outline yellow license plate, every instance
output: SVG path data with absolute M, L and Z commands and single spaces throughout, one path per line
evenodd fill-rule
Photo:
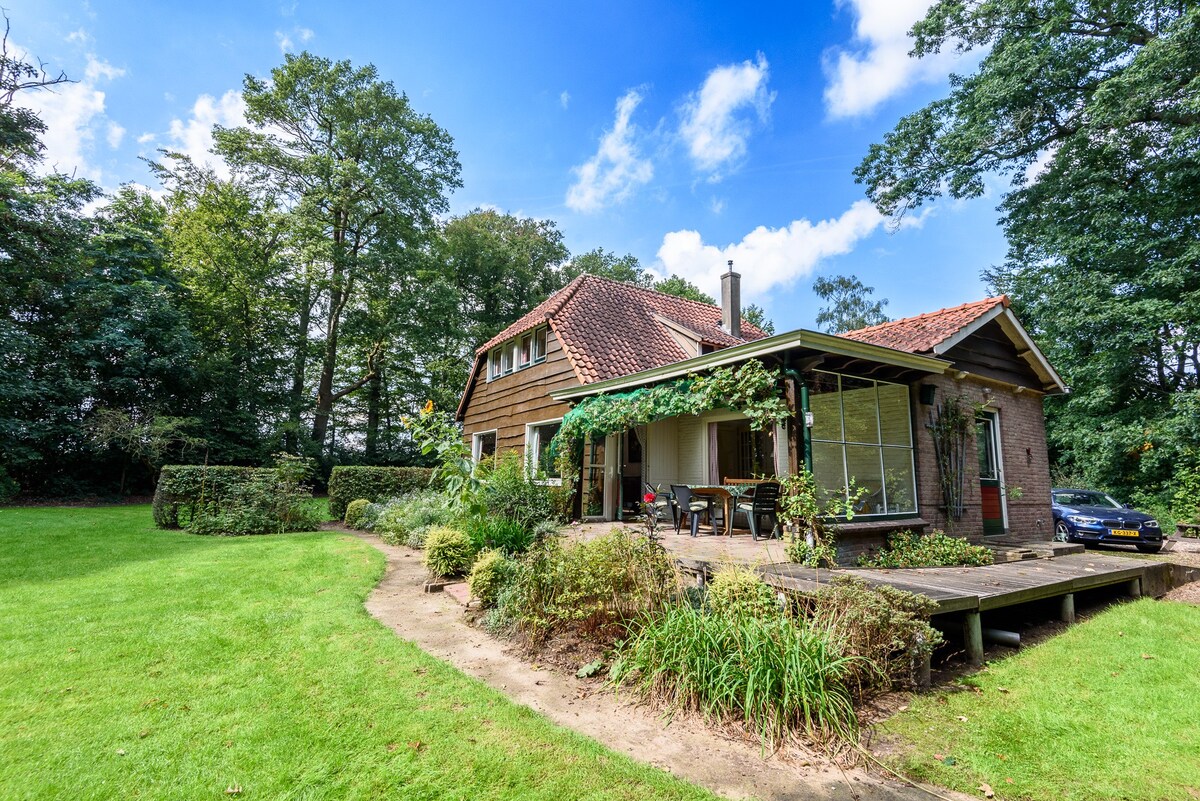
M 1110 532 L 1112 536 L 1136 537 L 1141 536 L 1139 532 L 1135 530 L 1112 529 Z

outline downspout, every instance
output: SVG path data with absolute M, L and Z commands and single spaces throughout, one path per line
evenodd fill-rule
M 811 474 L 813 467 L 812 441 L 807 422 L 810 410 L 809 399 L 809 389 L 803 374 L 794 368 L 784 366 L 783 374 L 797 383 L 799 391 L 799 413 L 795 424 L 799 427 L 801 447 L 805 469 Z

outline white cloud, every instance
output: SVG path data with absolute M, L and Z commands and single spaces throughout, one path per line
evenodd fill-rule
M 709 206 L 711 212 L 715 215 L 720 215 L 724 211 L 725 205 L 725 200 L 714 196 L 710 199 Z
M 718 170 L 741 159 L 746 152 L 746 141 L 752 130 L 752 120 L 740 111 L 752 108 L 760 124 L 765 121 L 776 94 L 767 90 L 769 67 L 764 55 L 759 53 L 755 62 L 745 61 L 740 64 L 722 66 L 710 71 L 699 91 L 689 95 L 682 107 L 683 119 L 680 130 L 694 164 L 698 169 L 717 177 Z
M 565 90 L 561 92 L 559 98 L 560 104 L 563 109 L 568 109 L 571 98 L 571 94 Z
M 638 90 L 631 89 L 617 101 L 614 127 L 602 135 L 597 152 L 591 159 L 572 169 L 578 179 L 567 191 L 566 203 L 569 208 L 581 212 L 593 212 L 627 197 L 634 188 L 650 181 L 653 176 L 653 166 L 649 160 L 640 158 L 637 148 L 633 140 L 637 127 L 630 122 L 631 115 L 643 99 Z
M 66 41 L 70 43 L 86 45 L 92 43 L 92 38 L 85 29 L 81 28 L 67 34 Z
M 109 120 L 106 137 L 107 142 L 112 149 L 118 149 L 126 132 L 125 128 L 114 121 Z
M 885 219 L 868 200 L 858 200 L 837 218 L 811 222 L 806 219 L 796 220 L 782 228 L 757 227 L 738 242 L 721 247 L 704 243 L 700 233 L 691 229 L 666 233 L 658 252 L 657 271 L 665 275 L 677 274 L 693 282 L 702 290 L 714 296 L 720 295 L 720 274 L 725 273 L 727 261 L 733 260 L 735 269 L 741 274 L 744 297 L 748 299 L 761 298 L 776 287 L 786 287 L 811 274 L 823 259 L 848 253 L 885 223 Z M 905 226 L 920 226 L 919 219 Z
M 138 136 L 136 140 L 137 144 L 147 144 L 153 142 L 157 138 L 157 134 L 152 132 L 147 132 Z
M 100 84 L 123 76 L 125 71 L 88 54 L 83 80 L 58 85 L 48 89 L 25 92 L 17 95 L 16 101 L 37 113 L 48 128 L 42 136 L 44 151 L 43 169 L 69 173 L 98 182 L 103 180 L 102 170 L 90 162 L 97 138 L 103 135 L 111 146 L 115 129 L 124 129 L 105 115 L 105 92 L 98 88 Z
M 828 82 L 824 95 L 827 111 L 834 118 L 861 116 L 873 111 L 879 104 L 917 84 L 937 81 L 945 78 L 955 59 L 955 53 L 944 51 L 918 60 L 908 56 L 913 44 L 907 34 L 915 22 L 922 19 L 933 0 L 837 0 L 839 6 L 850 6 L 857 17 L 853 42 L 848 48 L 833 48 L 825 54 L 824 69 Z
M 313 39 L 315 35 L 314 31 L 308 28 L 296 27 L 289 32 L 277 31 L 275 33 L 276 40 L 281 52 L 286 53 L 290 52 L 294 49 L 296 40 L 299 40 L 301 44 L 307 43 Z
M 186 121 L 176 118 L 171 121 L 168 134 L 171 141 L 169 149 L 187 155 L 197 164 L 209 164 L 222 178 L 229 178 L 230 172 L 224 161 L 210 152 L 213 145 L 212 128 L 218 124 L 228 128 L 246 125 L 245 104 L 240 92 L 231 89 L 225 92 L 219 100 L 207 94 L 199 96 L 192 108 L 191 117 Z

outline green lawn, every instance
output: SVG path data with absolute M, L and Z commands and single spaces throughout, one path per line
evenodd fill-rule
M 909 710 L 890 719 L 884 730 L 900 737 L 910 750 L 895 761 L 904 773 L 978 795 L 980 783 L 990 784 L 999 799 L 1126 799 L 1130 800 L 1195 799 L 1200 788 L 1200 608 L 1175 603 L 1144 600 L 1111 608 L 1052 639 L 992 665 L 972 678 L 962 691 L 929 695 L 915 699 Z
M 566 731 L 393 635 L 365 613 L 362 602 L 385 568 L 381 554 L 352 537 L 325 533 L 230 539 L 153 530 L 148 506 L 94 509 L 0 509 L 0 796 L 6 799 L 227 798 L 226 788 L 242 787 L 236 798 L 281 799 L 400 798 L 409 799 L 711 799 L 711 795 Z

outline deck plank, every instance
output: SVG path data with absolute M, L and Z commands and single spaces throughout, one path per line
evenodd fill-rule
M 1147 575 L 1156 564 L 1117 556 L 1086 553 L 968 568 L 848 569 L 818 571 L 801 565 L 783 563 L 759 567 L 758 571 L 771 585 L 800 592 L 813 592 L 830 583 L 835 577 L 844 575 L 855 576 L 873 586 L 886 585 L 923 595 L 939 603 L 939 614 L 976 610 L 985 611 L 1068 594 L 1083 590 L 1123 583 Z

